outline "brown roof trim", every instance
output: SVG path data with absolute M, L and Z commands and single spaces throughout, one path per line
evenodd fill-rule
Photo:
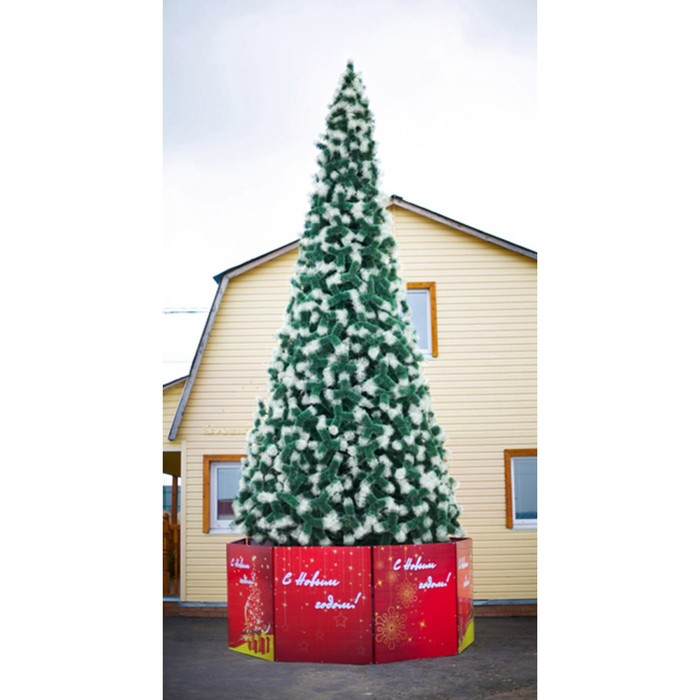
M 520 254 L 533 259 L 537 260 L 537 252 L 467 225 L 421 206 L 405 200 L 400 195 L 392 195 L 387 206 L 396 206 L 420 215 L 485 241 Z

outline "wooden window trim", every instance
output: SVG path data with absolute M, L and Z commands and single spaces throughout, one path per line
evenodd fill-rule
M 526 448 L 524 449 L 504 449 L 505 482 L 506 492 L 506 527 L 514 530 L 513 494 L 512 476 L 512 465 L 511 461 L 512 457 L 518 457 L 537 456 L 537 448 Z
M 219 461 L 240 461 L 245 458 L 245 455 L 232 455 L 205 455 L 203 458 L 203 496 L 202 529 L 204 534 L 209 534 L 211 527 L 211 521 L 210 517 L 211 511 L 211 463 Z
M 432 356 L 438 358 L 438 343 L 437 320 L 436 284 L 434 281 L 432 282 L 407 282 L 407 290 L 418 289 L 425 289 L 429 290 L 430 308 L 431 334 Z

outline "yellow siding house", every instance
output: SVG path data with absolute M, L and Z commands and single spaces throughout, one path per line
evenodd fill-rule
M 537 298 L 537 253 L 473 228 L 392 195 L 389 202 L 398 256 L 425 359 L 424 368 L 437 420 L 446 433 L 450 472 L 460 484 L 456 495 L 463 509 L 462 524 L 474 543 L 474 594 L 477 604 L 533 604 L 537 597 L 537 521 L 536 498 L 537 438 Z M 225 544 L 234 538 L 216 510 L 222 499 L 217 470 L 242 458 L 257 399 L 267 396 L 267 370 L 288 300 L 298 245 L 296 241 L 215 276 L 219 286 L 187 378 L 164 386 L 164 460 L 182 476 L 180 601 L 184 603 L 220 603 L 226 600 Z

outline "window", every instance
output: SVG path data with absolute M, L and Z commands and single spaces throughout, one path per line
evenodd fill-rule
M 204 456 L 203 485 L 203 532 L 221 532 L 232 533 L 230 524 L 233 519 L 233 513 L 232 504 L 239 491 L 241 474 L 241 460 L 244 455 L 225 455 L 221 456 Z
M 513 449 L 504 451 L 505 461 L 506 496 L 506 527 L 513 529 L 535 528 L 537 524 L 537 449 Z
M 438 357 L 437 331 L 436 282 L 408 282 L 407 287 L 407 302 L 411 312 L 413 322 L 417 332 L 419 349 L 427 356 Z

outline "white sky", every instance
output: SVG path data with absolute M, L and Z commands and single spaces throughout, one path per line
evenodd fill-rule
M 465 223 L 533 249 L 539 249 L 533 164 L 536 154 L 536 2 L 532 0 L 396 0 L 350 1 L 286 0 L 215 2 L 180 0 L 164 3 L 164 308 L 209 308 L 216 288 L 212 278 L 216 273 L 299 237 L 316 168 L 314 142 L 323 130 L 327 109 L 348 58 L 353 60 L 364 81 L 375 120 L 383 191 L 403 197 Z M 174 314 L 165 315 L 165 381 L 186 374 L 206 315 Z

